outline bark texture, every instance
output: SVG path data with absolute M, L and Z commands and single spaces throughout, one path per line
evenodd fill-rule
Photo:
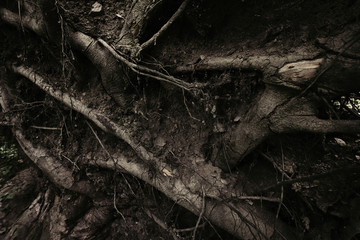
M 251 3 L 230 1 L 234 8 L 212 20 L 213 13 L 221 13 L 222 7 L 214 1 L 178 1 L 171 3 L 161 0 L 123 1 L 125 17 L 116 12 L 114 18 L 120 25 L 115 39 L 100 34 L 91 36 L 80 30 L 64 17 L 72 14 L 63 1 L 20 1 L 16 4 L 2 3 L 0 9 L 1 25 L 18 27 L 29 40 L 31 48 L 9 53 L 4 50 L 5 67 L 1 67 L 0 91 L 1 117 L 9 125 L 22 151 L 37 169 L 29 168 L 20 172 L 0 188 L 1 197 L 12 191 L 14 199 L 29 198 L 22 203 L 25 208 L 22 212 L 15 211 L 3 239 L 97 239 L 106 235 L 109 239 L 119 237 L 118 232 L 130 233 L 112 226 L 132 226 L 131 216 L 123 214 L 132 198 L 145 195 L 144 185 L 151 188 L 153 200 L 147 205 L 146 201 L 136 206 L 174 239 L 181 239 L 179 232 L 192 232 L 191 238 L 200 237 L 199 228 L 207 224 L 217 232 L 214 224 L 239 239 L 300 239 L 311 228 L 304 209 L 312 205 L 306 199 L 299 204 L 303 215 L 295 221 L 284 195 L 303 187 L 300 183 L 307 182 L 311 188 L 317 184 L 313 177 L 294 179 L 296 162 L 291 155 L 285 152 L 281 141 L 280 152 L 273 150 L 273 156 L 265 152 L 274 148 L 271 141 L 295 133 L 309 133 L 320 136 L 337 133 L 353 135 L 360 133 L 360 121 L 357 117 L 342 119 L 327 101 L 345 95 L 341 106 L 352 105 L 353 112 L 358 111 L 356 103 L 360 88 L 359 45 L 359 20 L 348 20 L 343 29 L 324 38 L 312 38 L 306 25 L 293 29 L 272 19 L 263 35 L 245 31 L 240 14 L 230 14 L 250 6 L 257 11 L 262 11 Z M 162 193 L 173 202 L 198 216 L 191 230 L 174 229 L 150 211 L 151 206 L 162 207 L 153 189 Z M 324 213 L 338 201 L 323 203 L 319 199 L 316 203 Z M 269 7 L 277 14 L 287 8 L 276 1 Z M 358 222 L 344 213 L 340 217 L 349 221 L 352 230 Z M 39 186 L 36 171 L 41 172 L 48 181 Z M 256 167 L 257 155 L 271 163 Z M 334 137 L 335 142 L 342 147 L 351 147 L 344 140 Z M 356 180 L 358 167 L 347 175 Z M 344 231 L 342 236 L 353 237 L 357 232 Z M 291 32 L 298 38 L 293 42 L 287 39 Z M 134 216 L 136 223 L 143 221 L 144 215 Z M 100 171 L 108 171 L 115 174 L 110 178 Z M 264 30 L 262 24 L 254 24 L 254 28 Z M 267 142 L 267 151 L 258 147 Z M 168 18 L 158 15 L 164 9 Z M 201 40 L 203 36 L 210 37 L 209 42 Z M 44 40 L 44 47 L 34 43 Z M 296 8 L 303 3 L 291 2 Z M 111 9 L 104 0 L 104 9 Z M 248 159 L 255 151 L 256 157 Z M 29 29 L 33 34 L 25 35 Z M 219 33 L 226 30 L 229 35 Z M 239 40 L 240 44 L 231 41 Z

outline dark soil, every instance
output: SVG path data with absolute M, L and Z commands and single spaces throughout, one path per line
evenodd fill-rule
M 209 139 L 220 136 L 233 126 L 238 113 L 235 109 L 242 109 L 244 113 L 248 110 L 250 101 L 263 89 L 262 76 L 259 71 L 199 72 L 178 76 L 190 82 L 216 82 L 229 77 L 232 81 L 216 89 L 207 89 L 199 97 L 150 79 L 144 79 L 140 82 L 133 81 L 136 90 L 132 94 L 132 113 L 119 120 L 117 106 L 105 92 L 96 74 L 87 69 L 83 61 L 79 60 L 79 65 L 84 64 L 84 71 L 77 72 L 78 79 L 71 78 L 69 73 L 59 70 L 58 59 L 64 64 L 69 64 L 59 51 L 49 55 L 46 41 L 40 48 L 33 35 L 9 29 L 1 24 L 0 45 L 5 46 L 12 45 L 12 49 L 1 49 L 1 64 L 16 58 L 36 66 L 61 88 L 77 89 L 93 108 L 102 107 L 102 102 L 107 103 L 107 109 L 100 110 L 110 113 L 114 119 L 130 127 L 135 137 L 152 153 L 172 164 L 184 164 L 178 159 L 195 159 L 196 149 L 211 150 Z M 249 183 L 242 188 L 249 194 L 279 195 L 282 190 L 286 197 L 279 215 L 297 228 L 302 230 L 309 239 L 334 239 L 346 235 L 353 236 L 358 232 L 359 220 L 360 184 L 359 180 L 360 134 L 346 136 L 340 135 L 295 134 L 279 136 L 264 143 L 242 162 L 233 173 L 238 174 L 239 180 L 246 178 Z M 157 45 L 143 53 L 142 61 L 158 68 L 170 69 L 173 65 L 194 63 L 204 56 L 236 56 L 248 51 L 261 52 L 281 51 L 285 53 L 293 46 L 315 44 L 318 38 L 336 35 L 348 24 L 358 21 L 360 1 L 312 1 L 308 0 L 292 1 L 234 1 L 192 1 L 185 14 L 179 18 L 163 37 L 157 40 Z M 178 206 L 154 189 L 130 176 L 104 170 L 99 167 L 80 166 L 76 174 L 78 178 L 89 177 L 98 189 L 111 196 L 116 186 L 118 208 L 125 217 L 126 222 L 115 212 L 111 223 L 97 236 L 104 236 L 108 239 L 173 239 L 170 233 L 159 226 L 143 209 L 150 209 L 170 227 L 180 229 L 196 226 L 197 217 Z M 13 83 L 25 102 L 41 101 L 41 104 L 19 109 L 26 116 L 22 125 L 34 142 L 39 142 L 66 155 L 70 159 L 76 159 L 90 152 L 99 152 L 103 157 L 107 157 L 82 116 L 66 108 L 23 79 Z M 103 13 L 96 16 L 90 14 L 93 1 L 59 0 L 58 5 L 59 11 L 68 25 L 95 38 L 102 38 L 110 44 L 116 45 L 126 15 L 131 5 L 131 1 L 102 0 Z M 219 229 L 207 225 L 198 230 L 197 239 L 233 239 L 228 234 Z M 24 209 L 36 196 L 31 196 L 27 200 L 11 201 L 2 227 L 10 226 L 18 212 L 10 214 L 9 209 Z M 124 154 L 134 155 L 121 141 L 96 129 L 102 139 L 114 147 L 124 149 Z M 151 36 L 167 17 L 159 16 L 145 32 L 144 36 Z M 304 181 L 290 182 L 282 187 L 276 185 L 277 180 L 287 180 L 285 174 L 292 178 L 304 178 Z M 40 126 L 67 129 L 63 131 L 49 131 L 32 127 Z M 49 184 L 39 173 L 40 182 L 37 191 Z M 187 240 L 193 232 L 186 232 L 181 235 Z M 180 1 L 176 2 L 167 7 L 175 10 Z M 283 173 L 274 168 L 274 164 L 285 169 Z M 340 110 L 340 116 L 344 119 L 350 117 Z M 73 164 L 64 160 L 64 164 L 74 169 Z M 14 37 L 19 36 L 22 41 L 17 41 Z M 131 191 L 125 181 L 130 182 Z M 40 112 L 32 109 L 43 108 Z M 30 164 L 25 167 L 36 168 Z

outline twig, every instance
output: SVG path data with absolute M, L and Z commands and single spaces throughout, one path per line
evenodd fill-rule
M 74 165 L 79 171 L 80 169 L 76 163 L 69 158 L 62 154 L 60 155 L 65 158 L 67 160 L 72 163 L 73 167 Z
M 148 209 L 144 209 L 145 213 L 151 218 L 162 228 L 170 233 L 175 240 L 179 240 L 180 238 L 176 235 L 174 230 L 169 228 L 165 222 L 164 222 L 156 216 L 149 211 Z
M 255 200 L 264 201 L 280 203 L 281 201 L 281 199 L 275 198 L 266 197 L 260 196 L 238 196 L 234 199 L 243 200 Z
M 116 184 L 114 187 L 113 203 L 114 208 L 118 214 L 122 217 L 126 224 L 126 220 L 124 216 L 118 209 L 116 205 Z
M 209 85 L 205 83 L 189 83 L 179 79 L 172 76 L 167 75 L 153 69 L 151 69 L 147 67 L 139 65 L 135 63 L 131 62 L 124 57 L 120 55 L 117 51 L 103 40 L 99 38 L 98 41 L 105 47 L 113 54 L 115 58 L 126 64 L 131 70 L 138 74 L 152 78 L 160 81 L 164 81 L 170 83 L 188 91 L 195 91 L 205 87 Z
M 23 9 L 23 1 L 18 0 L 18 11 L 19 21 L 21 28 L 22 32 L 25 33 L 25 29 L 24 29 L 22 16 L 21 12 Z
M 32 127 L 30 128 L 39 129 L 48 130 L 61 131 L 61 128 L 51 127 L 37 126 L 33 125 L 29 127 Z
M 201 122 L 202 121 L 198 119 L 194 117 L 193 117 L 187 105 L 185 96 L 184 91 L 184 89 L 182 89 L 183 97 L 183 101 L 188 113 L 191 118 L 197 121 Z
M 203 196 L 202 203 L 202 208 L 198 218 L 197 222 L 195 226 L 195 228 L 193 232 L 192 240 L 195 240 L 196 236 L 196 232 L 199 226 L 201 220 L 205 211 L 205 192 L 203 186 L 202 189 L 202 196 L 203 194 L 202 198 Z
M 281 208 L 283 202 L 284 192 L 284 186 L 281 186 L 281 193 L 280 198 L 281 200 L 278 207 L 276 215 L 276 219 L 278 219 L 278 218 Z M 280 143 L 281 151 L 282 168 L 282 170 L 281 181 L 284 181 L 284 155 L 283 151 L 282 142 Z M 276 226 L 273 228 L 276 229 Z
M 173 229 L 174 232 L 178 232 L 178 233 L 182 232 L 186 232 L 193 231 L 196 229 L 196 225 L 195 227 L 186 228 L 182 229 Z M 205 222 L 203 223 L 199 225 L 198 224 L 198 228 L 201 228 L 205 226 L 206 224 Z
M 109 152 L 105 147 L 95 131 L 88 121 L 86 121 L 87 124 L 96 138 L 99 143 L 108 156 L 113 162 L 114 164 L 114 168 L 117 169 L 117 165 L 118 166 L 115 160 Z M 135 192 L 134 192 L 129 183 L 123 174 L 119 171 L 123 177 L 130 190 L 134 196 L 136 196 Z
M 182 13 L 186 7 L 189 1 L 190 0 L 185 0 L 180 6 L 178 9 L 172 16 L 168 21 L 167 23 L 162 26 L 160 30 L 156 33 L 148 40 L 142 44 L 141 44 L 139 52 L 138 51 L 137 55 L 143 50 L 150 46 L 152 44 L 156 45 L 156 42 L 157 38 L 161 36 L 170 26 Z
M 283 169 L 278 166 L 274 160 L 262 152 L 260 152 L 260 155 L 263 156 L 266 160 L 270 161 L 277 170 L 282 173 L 282 175 L 286 177 L 287 179 L 291 179 L 292 178 L 288 175 L 287 174 Z

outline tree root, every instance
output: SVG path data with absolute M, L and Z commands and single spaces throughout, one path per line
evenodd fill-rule
M 119 37 L 120 39 L 116 46 L 116 49 L 120 49 L 122 52 L 127 53 L 132 57 L 135 57 L 138 52 L 139 52 L 141 48 L 139 44 L 139 40 L 146 24 L 146 20 L 154 9 L 160 5 L 164 0 L 141 0 L 139 1 L 135 1 L 132 6 L 127 16 Z
M 86 35 L 79 32 L 75 32 L 69 29 L 68 31 L 70 45 L 85 55 L 97 69 L 100 73 L 103 85 L 108 94 L 122 107 L 125 108 L 128 104 L 124 95 L 124 90 L 129 86 L 130 80 L 129 74 L 125 65 L 118 62 L 108 50 L 104 46 L 94 39 Z M 47 38 L 46 32 L 44 34 L 43 27 L 47 23 L 35 21 L 30 17 L 25 15 L 22 20 L 18 15 L 4 8 L 0 8 L 0 17 L 5 21 L 13 25 L 18 26 L 22 24 L 42 37 Z M 59 28 L 59 26 L 53 26 L 53 28 Z M 58 39 L 59 43 L 60 39 Z
M 86 211 L 88 207 L 87 203 L 88 199 L 82 195 L 74 199 L 69 195 L 64 195 L 60 197 L 56 196 L 52 207 L 50 210 L 48 218 L 49 218 L 48 225 L 44 229 L 42 233 L 42 237 L 47 239 L 58 240 L 64 239 L 64 236 L 68 236 L 71 230 L 69 226 L 69 222 L 76 221 Z
M 102 228 L 102 227 L 110 222 L 112 218 L 113 212 L 112 206 L 108 206 L 99 206 L 91 208 L 85 215 L 82 219 L 79 220 L 77 224 L 72 230 L 70 234 L 70 238 L 79 239 L 90 239 L 95 237 L 98 230 Z
M 234 190 L 233 185 L 228 183 L 226 179 L 221 180 L 220 173 L 215 179 L 212 173 L 221 171 L 204 162 L 201 166 L 196 165 L 174 168 L 156 158 L 138 143 L 133 140 L 124 127 L 118 125 L 102 113 L 94 109 L 88 108 L 82 101 L 70 96 L 70 94 L 55 89 L 31 69 L 23 66 L 16 66 L 12 65 L 11 69 L 15 72 L 25 76 L 49 94 L 71 108 L 83 114 L 92 121 L 99 127 L 105 131 L 115 135 L 124 140 L 137 154 L 142 160 L 130 161 L 122 154 L 114 150 L 112 156 L 114 160 L 101 164 L 113 170 L 123 169 L 132 175 L 138 177 L 164 193 L 176 202 L 196 214 L 201 214 L 203 203 L 202 199 L 206 200 L 205 209 L 203 214 L 205 218 L 228 231 L 238 237 L 248 239 L 254 238 L 254 234 L 259 238 L 268 238 L 280 232 L 284 235 L 288 235 L 287 228 L 280 223 L 276 225 L 277 229 L 273 229 L 273 215 L 268 213 L 263 209 L 248 205 L 247 203 L 239 202 L 233 204 L 231 208 L 221 199 L 227 198 L 231 198 Z M 19 130 L 16 133 L 23 146 L 25 151 L 29 153 L 30 158 L 35 158 L 40 157 L 40 160 L 36 160 L 36 164 L 42 164 L 43 161 L 56 164 L 54 159 L 50 159 L 50 155 L 40 147 L 35 148 L 31 143 L 26 141 L 24 137 Z M 63 169 L 54 176 L 55 171 L 51 171 L 53 164 L 49 166 L 44 163 L 43 167 L 44 171 L 48 173 L 53 181 L 59 184 L 64 180 L 63 186 L 72 189 L 78 184 L 73 182 L 73 179 L 67 169 L 59 166 L 57 167 Z M 155 167 L 156 171 L 155 178 L 154 172 L 150 169 Z M 193 169 L 195 174 L 188 170 Z M 205 194 L 205 199 L 202 195 L 203 191 Z M 113 166 L 115 161 L 117 166 Z M 69 179 L 64 179 L 65 175 Z M 40 153 L 35 155 L 31 153 Z
M 346 134 L 360 133 L 360 120 L 326 120 L 320 119 L 314 116 L 285 116 L 281 117 L 277 117 L 270 120 L 272 123 L 270 127 L 271 130 L 276 133 L 306 132 L 317 133 L 348 133 Z
M 23 239 L 36 239 L 40 235 L 42 231 L 41 224 L 43 221 L 49 210 L 52 199 L 52 195 L 50 190 L 48 189 L 44 195 L 44 193 L 40 193 L 27 209 L 26 209 L 18 219 L 11 227 L 7 234 L 5 235 L 4 239 L 8 240 Z
M 36 188 L 36 184 L 38 180 L 36 173 L 33 169 L 29 168 L 20 172 L 14 177 L 8 181 L 1 187 L 0 192 L 0 196 L 5 196 L 11 194 L 13 198 L 17 199 L 16 198 L 25 196 L 31 194 Z

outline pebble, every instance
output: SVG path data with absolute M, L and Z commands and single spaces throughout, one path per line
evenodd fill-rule
M 93 16 L 97 16 L 103 14 L 103 8 L 102 4 L 98 3 L 100 2 L 95 2 L 92 6 L 92 8 L 90 12 L 90 15 Z
M 336 142 L 339 146 L 344 147 L 346 146 L 346 142 L 343 140 L 339 138 L 334 138 Z

